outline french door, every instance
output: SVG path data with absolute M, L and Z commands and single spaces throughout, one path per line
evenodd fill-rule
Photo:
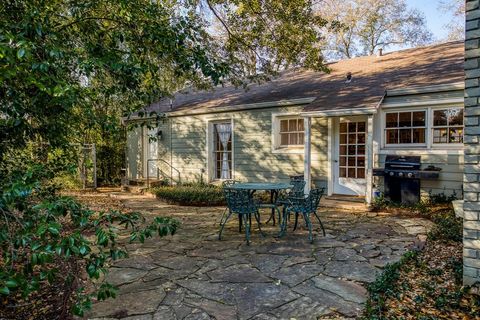
M 353 119 L 344 118 L 340 118 L 337 123 L 335 133 L 334 153 L 333 180 L 334 194 L 357 195 L 365 195 L 366 191 L 366 149 L 367 127 L 366 119 L 352 118 Z

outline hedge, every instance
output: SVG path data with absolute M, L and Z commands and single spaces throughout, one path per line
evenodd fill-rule
M 220 206 L 225 205 L 225 201 L 222 189 L 222 187 L 204 184 L 196 184 L 194 185 L 164 186 L 158 187 L 152 190 L 155 195 L 160 199 L 170 204 L 173 204 L 185 206 Z

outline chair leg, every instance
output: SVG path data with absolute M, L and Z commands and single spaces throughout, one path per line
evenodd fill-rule
M 325 237 L 326 235 L 324 227 L 322 222 L 321 221 L 321 220 L 315 210 L 314 212 L 313 212 L 317 219 L 320 225 L 323 232 L 323 236 Z
M 228 206 L 227 208 L 224 209 L 226 210 L 224 210 L 219 223 L 221 225 L 223 221 L 227 214 L 227 210 L 229 210 Z M 216 221 L 215 224 L 216 226 Z
M 230 210 L 229 213 L 225 219 L 221 224 L 221 226 L 219 234 L 218 239 L 221 240 L 221 237 L 224 227 L 226 224 L 228 220 L 231 216 L 233 214 Z
M 293 231 L 295 231 L 297 227 L 298 223 L 298 219 L 299 213 L 297 212 L 295 212 L 295 219 Z
M 308 240 L 309 238 L 310 243 L 313 243 L 312 226 L 309 216 L 309 213 L 303 213 L 304 218 L 308 227 L 309 233 Z
M 288 209 L 287 211 L 285 207 L 283 209 L 283 217 L 280 226 L 280 231 L 278 236 L 281 237 L 282 237 L 286 234 L 287 224 L 287 218 L 289 215 Z
M 249 219 L 250 221 L 249 217 L 246 217 L 242 220 L 244 220 L 245 228 L 246 241 L 248 246 L 250 245 L 250 234 Z
M 242 215 L 240 214 L 238 214 L 239 224 L 239 233 L 243 232 L 242 231 L 242 222 L 243 224 L 242 219 Z
M 257 222 L 258 228 L 263 238 L 264 237 L 266 236 L 264 232 L 263 232 L 261 228 L 260 215 L 259 211 L 257 210 L 255 213 L 255 218 Z

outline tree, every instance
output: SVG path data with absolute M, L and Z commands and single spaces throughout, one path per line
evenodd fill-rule
M 439 5 L 439 9 L 445 13 L 453 15 L 452 16 L 451 20 L 443 26 L 448 32 L 445 40 L 449 41 L 458 40 L 463 40 L 465 36 L 465 0 L 442 0 Z
M 432 33 L 426 29 L 424 14 L 415 9 L 409 9 L 405 0 L 350 0 L 346 1 L 332 0 L 324 0 L 318 7 L 317 11 L 329 20 L 337 20 L 340 24 L 339 31 L 335 30 L 328 33 L 326 40 L 326 47 L 332 51 L 335 58 L 349 58 L 356 55 L 372 55 L 380 48 L 384 49 L 393 46 L 414 46 L 426 44 L 432 40 Z

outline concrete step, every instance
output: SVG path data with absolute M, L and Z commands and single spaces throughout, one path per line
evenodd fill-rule
M 320 203 L 320 207 L 329 208 L 334 208 L 344 210 L 363 212 L 369 211 L 368 207 L 364 202 L 343 200 L 333 199 L 329 197 L 326 197 L 321 199 Z

